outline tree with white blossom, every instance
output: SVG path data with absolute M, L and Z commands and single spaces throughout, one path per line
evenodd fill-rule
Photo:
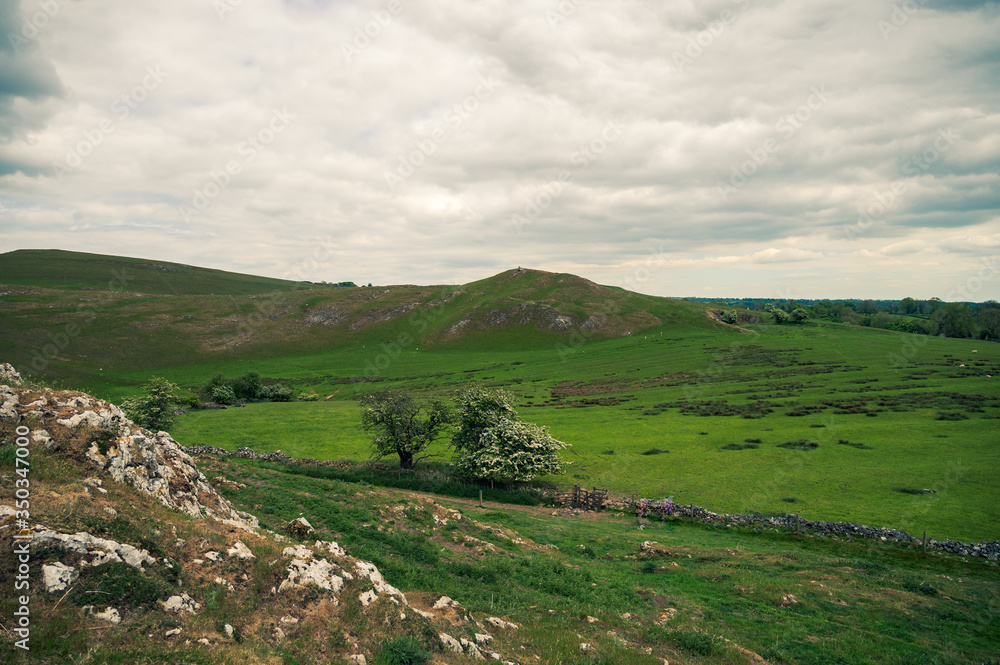
M 569 445 L 552 437 L 548 432 L 548 428 L 521 421 L 512 404 L 513 397 L 502 389 L 490 390 L 478 386 L 461 391 L 457 398 L 458 408 L 457 429 L 450 443 L 455 450 L 454 463 L 458 474 L 493 480 L 508 480 L 527 481 L 539 475 L 563 473 L 562 464 L 557 452 Z

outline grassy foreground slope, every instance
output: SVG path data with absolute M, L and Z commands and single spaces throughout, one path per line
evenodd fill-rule
M 318 532 L 280 542 L 175 511 L 90 465 L 81 452 L 102 437 L 101 431 L 49 426 L 58 446 L 31 445 L 32 520 L 64 533 L 84 532 L 147 550 L 159 560 L 138 570 L 121 563 L 82 567 L 78 555 L 48 546 L 31 550 L 31 652 L 14 648 L 15 611 L 19 609 L 11 515 L 4 517 L 0 540 L 0 623 L 6 631 L 0 646 L 0 662 L 86 665 L 123 662 L 224 664 L 345 663 L 352 653 L 378 665 L 474 662 L 442 647 L 440 632 L 475 642 L 477 632 L 493 636 L 488 648 L 519 664 L 619 665 L 784 663 L 790 665 L 935 663 L 939 665 L 995 664 L 1000 645 L 1000 568 L 887 543 L 814 538 L 775 531 L 759 533 L 674 522 L 639 525 L 633 517 L 462 501 L 301 475 L 295 468 L 231 459 L 198 458 L 200 469 L 237 507 L 257 514 L 263 527 L 280 531 L 292 518 L 305 517 Z M 275 592 L 287 572 L 284 547 L 315 542 L 335 540 L 351 555 L 374 562 L 389 583 L 405 591 L 410 607 L 395 605 L 385 596 L 366 608 L 358 599 L 369 585 L 356 578 L 339 591 L 339 603 L 317 587 Z M 76 564 L 81 574 L 65 592 L 45 593 L 38 569 L 58 561 Z M 12 444 L 0 445 L 3 504 L 11 503 L 17 458 Z M 183 591 L 201 605 L 195 613 L 168 613 L 159 602 Z M 243 561 L 227 555 L 215 562 L 208 553 L 226 553 L 238 538 L 257 558 Z M 87 615 L 87 605 L 119 610 L 121 621 L 115 625 Z M 406 659 L 389 657 L 405 638 L 428 658 Z M 462 611 L 432 609 L 443 593 L 462 605 Z M 485 617 L 501 617 L 519 628 L 490 626 Z M 11 441 L 14 426 L 0 423 L 0 441 Z

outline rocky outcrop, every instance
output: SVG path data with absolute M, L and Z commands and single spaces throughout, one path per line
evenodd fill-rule
M 198 469 L 190 455 L 166 432 L 150 432 L 131 421 L 118 406 L 76 391 L 59 391 L 9 384 L 0 386 L 0 422 L 18 423 L 27 418 L 41 419 L 45 427 L 35 429 L 31 435 L 32 440 L 48 447 L 52 445 L 52 436 L 62 428 L 73 431 L 88 427 L 95 431 L 94 439 L 85 454 L 89 461 L 116 481 L 129 484 L 141 492 L 156 498 L 167 507 L 181 511 L 195 518 L 208 517 L 250 531 L 256 531 L 258 523 L 255 517 L 235 509 L 232 504 L 218 493 Z M 17 373 L 8 365 L 0 365 L 0 377 L 17 378 Z
M 122 562 L 140 570 L 144 564 L 154 564 L 157 560 L 151 556 L 148 551 L 83 532 L 78 532 L 74 534 L 62 533 L 42 528 L 35 531 L 32 541 L 35 547 L 46 545 L 55 547 L 64 551 L 82 555 L 80 566 L 98 566 L 113 562 Z

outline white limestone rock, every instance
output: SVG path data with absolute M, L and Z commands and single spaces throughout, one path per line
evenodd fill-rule
M 85 606 L 83 609 L 86 614 L 96 619 L 102 620 L 115 625 L 119 624 L 121 621 L 121 616 L 118 610 L 109 606 L 102 612 L 94 612 L 94 606 Z
M 184 594 L 172 596 L 166 601 L 159 601 L 165 611 L 173 613 L 178 613 L 185 611 L 194 614 L 202 605 L 196 602 L 188 594 Z
M 63 592 L 78 578 L 79 572 L 73 567 L 64 565 L 60 562 L 55 562 L 54 564 L 42 566 L 43 582 L 47 592 L 52 593 Z
M 11 386 L 18 386 L 22 384 L 22 377 L 10 363 L 2 363 L 0 366 L 0 384 Z
M 463 653 L 463 648 L 460 642 L 453 637 L 445 633 L 439 634 L 439 639 L 444 648 L 456 653 Z
M 304 546 L 285 548 L 282 555 L 294 557 L 287 567 L 288 575 L 281 583 L 277 591 L 282 591 L 301 586 L 312 584 L 324 589 L 337 593 L 343 588 L 344 582 L 343 578 L 337 574 L 341 572 L 341 568 L 323 558 L 317 558 L 313 556 L 313 552 Z
M 88 556 L 81 565 L 99 566 L 111 562 L 123 562 L 133 567 L 141 569 L 144 564 L 154 564 L 156 560 L 146 550 L 137 548 L 133 546 L 94 536 L 85 532 L 79 532 L 75 534 L 59 533 L 46 529 L 42 529 L 34 534 L 33 543 L 58 547 L 67 551 L 79 553 Z
M 398 589 L 387 583 L 382 576 L 375 565 L 369 562 L 361 561 L 355 562 L 355 569 L 359 576 L 369 579 L 373 584 L 377 593 L 388 595 L 405 605 L 409 604 L 404 594 Z
M 237 540 L 233 546 L 233 547 L 227 550 L 227 556 L 234 557 L 245 560 L 251 560 L 256 558 L 254 554 L 250 550 L 242 541 Z
M 8 385 L 0 385 L 0 423 L 9 423 L 16 424 L 20 423 L 21 417 L 16 408 L 19 404 L 19 397 L 16 391 Z
M 484 619 L 489 624 L 502 629 L 517 630 L 519 627 L 515 624 L 506 621 L 497 617 L 488 617 Z

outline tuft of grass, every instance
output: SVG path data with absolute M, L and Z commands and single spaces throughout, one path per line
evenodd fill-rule
M 648 456 L 651 455 L 655 455 L 667 453 L 671 452 L 668 450 L 658 448 L 651 448 L 639 454 Z
M 378 653 L 373 660 L 373 665 L 426 665 L 433 656 L 432 652 L 419 640 L 415 637 L 410 635 L 404 635 L 397 638 L 384 641 L 381 645 Z

